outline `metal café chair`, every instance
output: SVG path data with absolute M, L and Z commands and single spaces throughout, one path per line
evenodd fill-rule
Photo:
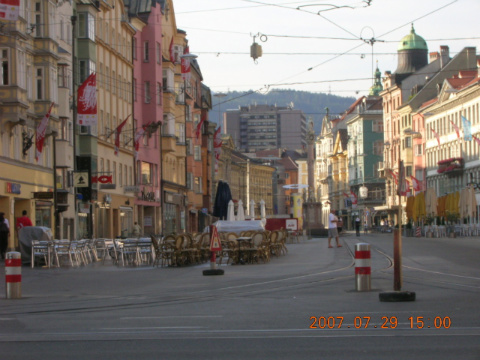
M 33 268 L 35 265 L 35 259 L 39 257 L 42 258 L 45 262 L 46 266 L 51 267 L 51 256 L 52 244 L 50 241 L 46 241 L 32 240 L 31 249 L 31 267 Z

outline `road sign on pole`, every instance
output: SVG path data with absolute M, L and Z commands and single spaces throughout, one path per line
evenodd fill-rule
M 213 229 L 210 242 L 210 250 L 213 251 L 221 251 L 222 249 L 220 239 L 218 233 L 217 227 L 213 225 L 212 229 Z

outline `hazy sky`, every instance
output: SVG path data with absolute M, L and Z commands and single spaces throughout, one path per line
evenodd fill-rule
M 416 33 L 427 41 L 429 52 L 439 51 L 441 45 L 448 45 L 452 56 L 467 46 L 476 46 L 478 54 L 480 47 L 480 26 L 478 22 L 480 11 L 480 0 L 371 0 L 367 7 L 367 1 L 345 0 L 309 1 L 275 0 L 174 0 L 177 27 L 186 31 L 191 53 L 197 54 L 205 83 L 214 92 L 258 90 L 263 91 L 279 88 L 331 93 L 343 96 L 358 96 L 367 94 L 372 83 L 372 64 L 376 68 L 376 61 L 382 74 L 387 70 L 394 72 L 397 66 L 397 48 L 402 37 L 408 34 L 413 22 Z M 254 40 L 263 47 L 263 56 L 257 59 L 257 65 L 250 56 L 250 48 Z M 372 63 L 372 47 L 369 42 L 374 39 Z M 266 40 L 258 34 L 266 35 Z

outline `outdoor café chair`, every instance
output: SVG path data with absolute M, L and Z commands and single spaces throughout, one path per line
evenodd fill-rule
M 35 264 L 35 259 L 39 257 L 43 259 L 46 265 L 50 268 L 51 264 L 51 256 L 52 244 L 50 241 L 46 241 L 32 240 L 31 249 L 31 267 L 33 268 Z

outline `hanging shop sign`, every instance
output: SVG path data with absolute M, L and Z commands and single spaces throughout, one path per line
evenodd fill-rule
M 16 194 L 21 194 L 21 184 L 16 183 L 12 183 L 8 182 L 6 184 L 6 191 L 7 193 Z
M 97 182 L 101 184 L 111 184 L 113 181 L 113 176 L 111 175 L 103 175 L 99 176 L 92 176 L 92 183 L 97 183 Z
M 361 186 L 359 189 L 359 197 L 363 199 L 367 198 L 368 196 L 368 188 L 365 186 Z

